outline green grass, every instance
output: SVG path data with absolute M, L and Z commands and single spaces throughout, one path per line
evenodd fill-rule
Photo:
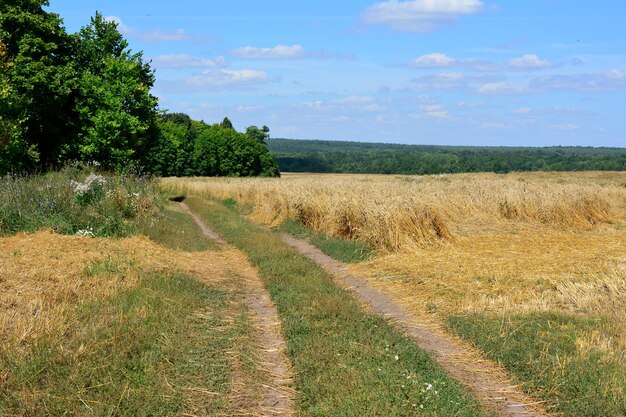
M 108 173 L 102 173 L 105 183 L 95 185 L 84 193 L 77 191 L 77 185 L 85 180 L 91 172 L 68 167 L 64 171 L 26 177 L 16 176 L 0 177 L 0 236 L 14 234 L 20 232 L 30 232 L 49 227 L 59 233 L 68 234 L 79 233 L 103 237 L 116 237 L 133 235 L 136 231 L 138 220 L 155 212 L 160 204 L 161 198 L 154 182 L 148 178 L 126 174 L 113 175 Z
M 294 220 L 288 219 L 279 226 L 275 231 L 287 233 L 297 238 L 306 240 L 310 243 L 318 248 L 327 255 L 342 262 L 351 263 L 361 262 L 370 258 L 375 249 L 364 243 L 356 240 L 349 240 L 332 238 L 320 233 L 315 232 Z
M 601 329 L 609 324 L 601 318 L 587 317 L 557 313 L 538 313 L 501 316 L 477 314 L 451 317 L 447 320 L 451 329 L 480 348 L 490 357 L 502 363 L 529 392 L 547 401 L 548 408 L 562 415 L 576 417 L 598 416 L 609 417 L 626 416 L 626 367 L 616 358 L 611 358 L 599 351 L 593 351 L 583 354 L 579 353 L 576 343 L 583 333 Z
M 149 237 L 151 240 L 170 248 L 189 252 L 196 251 L 203 251 L 211 248 L 213 249 L 217 247 L 215 243 L 204 236 L 191 217 L 187 214 L 176 210 L 175 203 L 170 203 L 156 215 L 142 220 L 138 226 L 138 232 Z
M 301 415 L 318 416 L 402 416 L 419 414 L 429 416 L 480 416 L 484 414 L 476 400 L 456 382 L 452 381 L 430 356 L 426 354 L 379 315 L 367 313 L 351 295 L 334 284 L 332 278 L 312 261 L 284 245 L 275 234 L 258 228 L 229 208 L 207 203 L 199 198 L 189 198 L 188 204 L 228 241 L 244 251 L 259 271 L 279 311 L 295 376 L 299 411 Z
M 0 388 L 0 415 L 79 415 L 136 416 L 181 415 L 190 402 L 189 387 L 200 387 L 214 393 L 209 401 L 198 403 L 199 410 L 210 415 L 223 415 L 227 409 L 231 366 L 227 352 L 235 351 L 237 339 L 248 331 L 245 312 L 239 307 L 233 320 L 233 296 L 226 290 L 205 286 L 189 276 L 152 273 L 146 275 L 141 284 L 110 299 L 90 302 L 80 306 L 77 312 L 79 325 L 61 338 L 43 337 L 28 349 L 25 355 L 3 354 L 0 360 L 10 372 Z

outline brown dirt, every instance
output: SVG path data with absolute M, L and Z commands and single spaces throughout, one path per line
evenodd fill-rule
M 444 332 L 436 323 L 423 321 L 410 313 L 394 299 L 371 286 L 365 279 L 349 273 L 343 264 L 329 257 L 307 242 L 282 234 L 282 240 L 319 264 L 339 280 L 340 284 L 353 292 L 358 299 L 374 311 L 385 316 L 392 321 L 421 348 L 433 355 L 439 364 L 453 377 L 472 390 L 475 395 L 486 407 L 495 411 L 502 416 L 544 416 L 548 414 L 539 407 L 540 402 L 529 397 L 511 383 L 505 370 L 494 362 L 484 359 L 478 351 L 460 340 Z
M 282 335 L 282 326 L 276 309 L 255 270 L 249 265 L 241 265 L 247 270 L 242 275 L 244 299 L 250 309 L 255 341 L 259 347 L 257 357 L 260 362 L 262 370 L 266 377 L 266 383 L 262 385 L 262 401 L 258 410 L 253 411 L 253 415 L 272 416 L 294 416 L 294 391 L 291 387 L 292 383 L 291 367 L 286 354 L 286 344 Z M 183 203 L 182 207 L 194 220 L 205 236 L 222 244 L 227 244 L 217 233 L 208 228 L 206 224 Z M 234 401 L 235 405 L 241 402 L 242 392 L 241 381 L 234 381 L 235 397 Z M 238 377 L 236 369 L 234 377 Z M 245 404 L 238 404 L 246 408 Z

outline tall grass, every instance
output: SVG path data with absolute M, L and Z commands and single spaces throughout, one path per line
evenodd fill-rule
M 154 181 L 145 176 L 130 174 L 96 174 L 92 172 L 75 168 L 68 168 L 60 172 L 49 173 L 44 175 L 24 176 L 11 175 L 0 178 L 0 235 L 9 235 L 23 231 L 33 231 L 43 228 L 49 228 L 64 234 L 81 234 L 89 236 L 127 236 L 136 232 L 136 224 L 138 220 L 155 212 L 159 199 Z
M 241 204 L 250 204 L 253 208 L 252 216 L 255 220 L 272 225 L 278 225 L 286 219 L 293 219 L 315 231 L 336 237 L 361 240 L 375 248 L 395 251 L 435 245 L 452 240 L 468 231 L 508 227 L 518 225 L 534 225 L 581 230 L 589 230 L 604 224 L 624 221 L 626 209 L 626 175 L 617 173 L 600 184 L 593 181 L 594 176 L 606 176 L 602 172 L 568 177 L 567 174 L 555 175 L 556 182 L 544 174 L 505 175 L 486 174 L 419 176 L 287 175 L 280 179 L 163 179 L 162 184 L 169 189 L 181 193 L 211 196 L 221 199 L 233 198 Z

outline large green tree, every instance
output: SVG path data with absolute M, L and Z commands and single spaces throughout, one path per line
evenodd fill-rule
M 54 166 L 58 164 L 59 150 L 65 142 L 73 138 L 76 127 L 74 113 L 76 82 L 76 69 L 72 59 L 74 43 L 72 37 L 67 34 L 58 15 L 44 11 L 42 7 L 48 5 L 48 1 L 32 0 L 3 0 L 0 4 L 0 41 L 2 45 L 0 73 L 0 126 L 2 138 L 0 142 L 0 158 L 5 162 L 0 164 L 0 169 L 9 161 L 14 169 L 32 169 L 38 166 Z
M 100 13 L 96 13 L 90 24 L 80 30 L 77 36 L 77 52 L 76 61 L 81 69 L 77 107 L 81 127 L 76 149 L 67 149 L 68 154 L 77 154 L 79 159 L 100 161 L 105 167 L 114 168 L 125 165 L 132 161 L 145 162 L 150 149 L 156 145 L 158 134 L 156 123 L 157 109 L 157 99 L 149 93 L 154 83 L 154 74 L 148 63 L 143 62 L 142 53 L 133 53 L 128 47 L 128 43 L 118 31 L 116 23 L 105 20 Z

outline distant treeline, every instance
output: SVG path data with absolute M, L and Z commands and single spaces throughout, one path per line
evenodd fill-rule
M 529 147 L 479 147 L 457 146 L 411 145 L 311 140 L 271 139 L 267 141 L 269 149 L 276 157 L 280 170 L 286 172 L 409 174 L 429 174 L 471 172 L 491 172 L 504 173 L 512 171 L 566 171 L 599 170 L 626 171 L 626 148 L 558 147 L 533 148 Z

